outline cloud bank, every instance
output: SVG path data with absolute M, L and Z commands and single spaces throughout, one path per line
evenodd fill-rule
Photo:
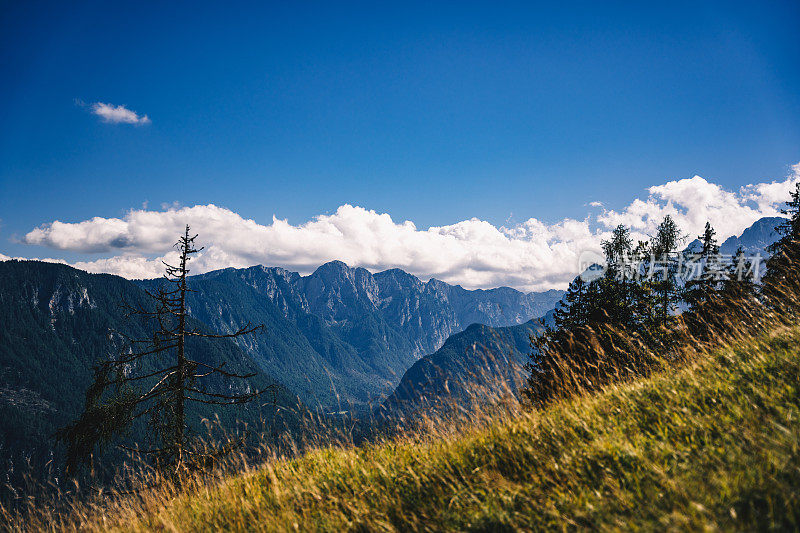
M 122 123 L 138 125 L 145 125 L 151 122 L 147 115 L 140 115 L 133 111 L 128 109 L 123 105 L 115 106 L 112 104 L 97 102 L 90 105 L 90 108 L 92 113 L 100 117 L 104 122 L 117 124 Z
M 214 204 L 170 208 L 159 211 L 144 209 L 131 210 L 121 218 L 94 218 L 77 223 L 51 222 L 29 232 L 23 239 L 25 243 L 74 252 L 105 254 L 109 257 L 72 264 L 89 272 L 108 272 L 131 278 L 157 277 L 164 271 L 160 260 L 175 261 L 174 243 L 186 223 L 200 234 L 198 241 L 206 247 L 192 264 L 193 274 L 231 266 L 244 267 L 259 264 L 282 267 L 308 274 L 324 262 L 336 259 L 374 271 L 399 267 L 425 280 L 432 277 L 471 288 L 510 286 L 523 290 L 563 289 L 578 272 L 578 256 L 585 251 L 600 252 L 600 243 L 618 223 L 630 226 L 636 239 L 648 238 L 665 215 L 671 214 L 689 239 L 695 238 L 707 220 L 717 229 L 720 240 L 739 234 L 762 216 L 775 216 L 800 178 L 800 163 L 781 181 L 748 185 L 731 192 L 698 176 L 650 187 L 645 199 L 636 199 L 620 211 L 605 209 L 582 220 L 566 219 L 549 225 L 533 217 L 512 227 L 499 226 L 474 218 L 450 225 L 419 229 L 412 221 L 394 221 L 389 214 L 351 205 L 342 205 L 332 215 L 321 215 L 296 226 L 273 216 L 271 224 L 262 224 Z

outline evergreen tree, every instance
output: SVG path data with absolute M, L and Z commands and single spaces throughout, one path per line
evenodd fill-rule
M 187 350 L 187 340 L 191 338 L 231 338 L 252 333 L 262 328 L 247 325 L 230 334 L 213 334 L 187 326 L 188 310 L 186 306 L 188 263 L 193 255 L 200 251 L 193 246 L 197 235 L 190 236 L 188 224 L 177 245 L 180 257 L 178 266 L 166 264 L 165 285 L 155 291 L 145 291 L 152 301 L 152 307 L 123 305 L 131 316 L 138 316 L 154 325 L 153 337 L 142 339 L 127 339 L 128 350 L 96 365 L 94 381 L 87 390 L 85 408 L 80 418 L 59 431 L 59 437 L 67 444 L 67 473 L 73 475 L 80 463 L 87 460 L 98 445 L 103 445 L 141 419 L 148 419 L 154 448 L 134 451 L 151 456 L 155 465 L 179 478 L 182 471 L 203 467 L 226 449 L 209 455 L 198 442 L 189 439 L 186 415 L 186 404 L 197 403 L 223 406 L 246 403 L 272 387 L 253 391 L 245 380 L 256 374 L 238 374 L 226 371 L 222 365 L 216 366 L 192 359 Z M 225 386 L 213 387 L 214 381 L 227 380 Z
M 651 251 L 650 276 L 656 296 L 657 304 L 656 316 L 659 323 L 665 326 L 676 307 L 677 303 L 681 301 L 680 287 L 677 282 L 677 265 L 676 256 L 678 252 L 678 246 L 682 239 L 678 228 L 671 216 L 667 215 L 657 229 L 656 235 L 652 238 L 650 246 Z
M 767 251 L 771 254 L 766 264 L 766 272 L 764 278 L 764 286 L 767 293 L 773 292 L 783 285 L 788 283 L 793 289 L 798 283 L 798 271 L 797 267 L 800 256 L 800 183 L 798 183 L 785 207 L 781 212 L 789 218 L 774 229 L 781 235 L 780 239 L 768 247 Z
M 607 269 L 603 278 L 600 282 L 600 302 L 609 322 L 618 327 L 629 328 L 635 326 L 635 315 L 633 306 L 631 305 L 635 290 L 635 269 L 637 265 L 634 260 L 630 230 L 623 225 L 619 225 L 613 230 L 611 239 L 603 241 L 602 245 L 606 258 Z
M 588 309 L 588 283 L 584 280 L 582 276 L 577 276 L 570 284 L 566 293 L 562 299 L 554 313 L 554 321 L 557 329 L 570 329 L 586 325 L 589 316 Z
M 692 271 L 691 278 L 686 281 L 684 296 L 686 303 L 692 308 L 697 308 L 702 306 L 712 298 L 721 285 L 722 281 L 727 277 L 727 271 L 720 257 L 715 231 L 708 221 L 706 223 L 703 235 L 699 236 L 702 246 L 700 252 L 693 257 L 693 262 L 698 268 Z
M 654 284 L 647 274 L 651 271 L 651 262 L 653 257 L 650 241 L 639 241 L 633 250 L 633 261 L 632 268 L 633 282 L 630 286 L 631 292 L 630 302 L 631 312 L 634 318 L 634 331 L 641 333 L 647 333 L 657 323 L 656 316 L 656 294 L 654 290 Z
M 758 270 L 760 265 L 756 264 L 752 259 L 748 258 L 740 246 L 733 257 L 731 262 L 728 267 L 728 273 L 721 285 L 720 292 L 720 297 L 728 301 L 737 301 L 752 298 L 757 294 L 758 288 L 757 281 Z

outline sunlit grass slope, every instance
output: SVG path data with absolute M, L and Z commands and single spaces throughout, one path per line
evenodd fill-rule
M 693 365 L 605 390 L 600 394 L 557 403 L 540 412 L 515 412 L 482 428 L 389 442 L 364 448 L 317 450 L 300 459 L 274 462 L 214 486 L 205 486 L 174 497 L 155 494 L 105 507 L 84 508 L 71 515 L 66 527 L 187 530 L 443 530 L 522 530 L 593 528 L 617 530 L 704 529 L 740 530 L 800 528 L 800 329 L 776 331 L 739 347 L 700 357 Z

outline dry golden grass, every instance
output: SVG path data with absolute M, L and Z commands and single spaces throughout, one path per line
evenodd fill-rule
M 493 403 L 487 403 L 488 391 L 481 391 L 471 409 L 437 410 L 414 429 L 369 445 L 353 446 L 343 439 L 336 445 L 319 445 L 293 458 L 269 456 L 255 466 L 241 462 L 210 474 L 189 478 L 178 488 L 161 481 L 156 488 L 125 495 L 112 492 L 77 501 L 57 513 L 40 501 L 18 514 L 3 510 L 7 529 L 69 531 L 203 531 L 207 530 L 256 531 L 554 530 L 798 530 L 800 524 L 800 327 L 795 326 L 799 308 L 794 287 L 771 298 L 722 303 L 709 318 L 701 339 L 693 337 L 677 318 L 669 351 L 657 355 L 634 351 L 651 349 L 617 333 L 607 339 L 624 358 L 596 351 L 589 364 L 570 362 L 570 353 L 553 365 L 553 376 L 561 381 L 564 390 L 537 409 L 522 406 L 501 388 Z M 634 372 L 616 363 L 633 359 L 651 361 Z
M 679 369 L 635 381 L 608 386 L 602 393 L 561 400 L 538 412 L 510 405 L 493 413 L 493 422 L 443 431 L 430 431 L 361 447 L 337 446 L 317 449 L 295 459 L 273 459 L 235 475 L 191 479 L 179 491 L 165 486 L 135 495 L 112 495 L 74 504 L 68 513 L 55 514 L 39 506 L 9 529 L 106 531 L 295 530 L 522 530 L 594 528 L 609 530 L 648 529 L 709 529 L 740 530 L 800 528 L 800 329 L 783 327 L 745 343 L 708 354 Z

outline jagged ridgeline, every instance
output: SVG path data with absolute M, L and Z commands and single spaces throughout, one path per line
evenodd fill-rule
M 277 268 L 228 269 L 190 278 L 189 309 L 196 326 L 226 333 L 249 323 L 266 325 L 265 332 L 230 340 L 191 339 L 191 350 L 200 360 L 226 364 L 226 368 L 239 373 L 259 372 L 253 387 L 277 381 L 290 386 L 278 388 L 277 403 L 285 415 L 298 411 L 298 394 L 312 406 L 334 409 L 343 404 L 363 405 L 390 394 L 402 375 L 419 357 L 437 350 L 448 337 L 476 321 L 496 326 L 522 323 L 549 310 L 561 296 L 561 291 L 525 294 L 509 288 L 471 291 L 435 280 L 426 283 L 403 271 L 395 270 L 374 274 L 336 262 L 324 265 L 308 277 Z M 27 462 L 40 471 L 46 464 L 54 477 L 62 463 L 53 434 L 81 413 L 95 363 L 126 350 L 124 336 L 146 339 L 153 329 L 141 321 L 128 319 L 121 303 L 148 305 L 148 299 L 141 289 L 161 283 L 157 280 L 134 282 L 112 275 L 94 275 L 63 265 L 30 261 L 8 261 L 0 263 L 0 419 L 0 457 L 14 486 L 29 469 Z M 198 425 L 202 418 L 220 417 L 223 427 L 235 427 L 237 420 L 256 427 L 275 413 L 270 394 L 257 405 L 218 409 L 196 407 L 190 418 Z M 135 425 L 128 439 L 140 443 L 144 425 Z M 104 462 L 115 465 L 120 457 Z
M 48 473 L 57 478 L 62 463 L 61 449 L 53 437 L 55 431 L 77 417 L 83 408 L 86 389 L 92 381 L 92 367 L 96 362 L 125 352 L 127 348 L 123 336 L 145 338 L 153 332 L 144 322 L 127 318 L 120 304 L 124 300 L 133 305 L 149 305 L 148 298 L 136 284 L 117 276 L 87 273 L 64 265 L 27 261 L 0 261 L 0 416 L 0 457 L 12 486 L 19 486 L 22 476 L 31 471 L 41 481 Z M 246 405 L 227 407 L 195 405 L 187 413 L 187 423 L 202 436 L 208 431 L 202 420 L 219 418 L 223 427 L 233 430 L 239 422 L 248 424 L 250 428 L 261 428 L 266 422 L 267 436 L 280 433 L 286 425 L 293 425 L 297 421 L 285 418 L 298 410 L 297 397 L 262 370 L 239 346 L 229 340 L 192 338 L 186 348 L 199 360 L 216 366 L 225 363 L 225 368 L 238 373 L 257 373 L 249 382 L 255 389 L 275 384 L 275 405 L 271 395 Z M 137 424 L 126 437 L 131 442 L 144 442 L 144 424 Z M 119 455 L 110 464 L 118 464 L 123 454 L 112 449 L 108 453 Z M 192 327 L 205 328 L 199 321 L 191 319 Z M 277 411 L 281 413 L 280 423 L 275 419 Z
M 263 368 L 283 382 L 309 406 L 321 406 L 327 410 L 358 409 L 377 405 L 394 390 L 403 375 L 418 359 L 439 349 L 449 337 L 476 323 L 497 327 L 521 324 L 543 315 L 555 306 L 564 292 L 555 290 L 528 294 L 506 287 L 487 290 L 468 290 L 433 279 L 427 283 L 397 268 L 374 274 L 362 268 L 351 268 L 338 260 L 323 265 L 308 277 L 279 268 L 257 266 L 244 269 L 227 269 L 190 277 L 188 283 L 193 292 L 186 297 L 192 315 L 220 332 L 232 332 L 249 322 L 266 326 L 266 335 L 240 337 L 237 342 Z M 160 282 L 150 280 L 139 282 L 142 286 L 151 287 Z

